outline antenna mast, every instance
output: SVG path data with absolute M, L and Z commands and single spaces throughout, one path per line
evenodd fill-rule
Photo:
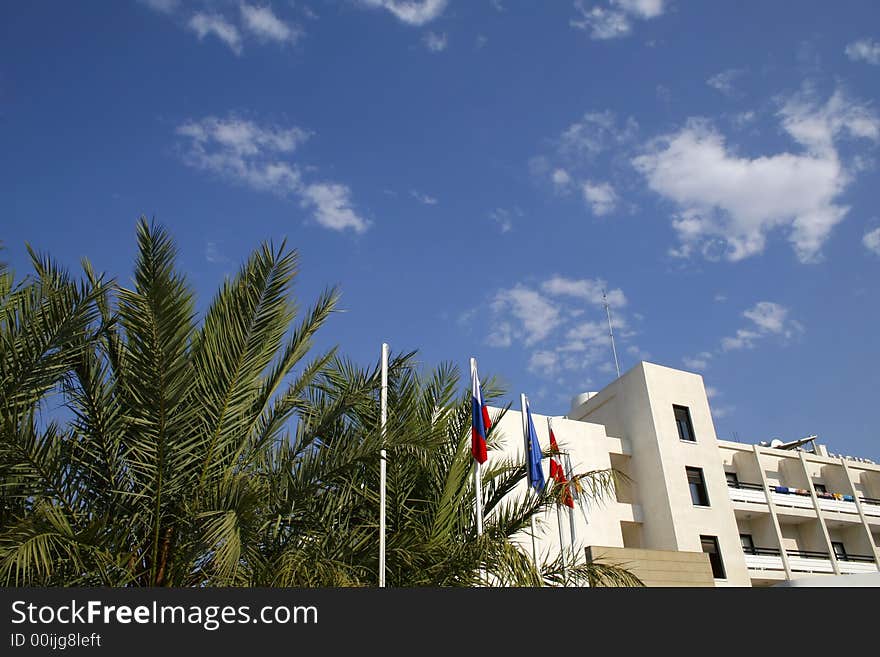
M 603 303 L 606 313 L 612 350 L 617 374 L 617 378 L 620 378 L 620 369 L 615 345 L 609 304 L 608 304 L 605 290 L 603 288 Z

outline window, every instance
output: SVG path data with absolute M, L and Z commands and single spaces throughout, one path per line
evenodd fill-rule
M 712 570 L 714 579 L 725 579 L 726 576 L 718 544 L 717 537 L 711 536 L 700 536 L 702 551 L 708 555 Z
M 692 499 L 694 506 L 709 506 L 709 501 L 704 479 L 702 468 L 686 467 L 686 473 Z
M 753 538 L 751 534 L 740 534 L 741 543 L 743 550 L 745 554 L 755 554 L 755 548 Z
M 727 485 L 730 487 L 739 488 L 739 482 L 737 474 L 734 472 L 725 472 L 725 476 L 727 481 Z
M 847 559 L 847 553 L 843 542 L 832 541 L 831 544 L 836 559 L 846 561 Z
M 825 484 L 815 483 L 813 485 L 816 493 L 827 493 L 827 490 Z
M 679 438 L 684 441 L 695 442 L 695 438 L 692 424 L 688 407 L 673 405 L 673 409 Z

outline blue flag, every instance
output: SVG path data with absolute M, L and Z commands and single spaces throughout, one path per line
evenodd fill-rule
M 526 408 L 528 432 L 527 441 L 528 442 L 526 455 L 529 484 L 537 492 L 542 492 L 545 487 L 545 481 L 542 468 L 542 453 L 532 418 L 528 403 L 526 400 Z

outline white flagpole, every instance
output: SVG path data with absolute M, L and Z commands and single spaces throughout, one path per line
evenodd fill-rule
M 589 524 L 588 519 L 579 495 L 577 495 L 572 479 L 573 470 L 569 455 L 566 451 L 565 457 L 566 463 L 567 477 L 570 483 L 572 496 L 578 507 L 580 508 L 585 521 L 585 525 Z M 570 507 L 571 540 L 573 546 L 576 535 L 575 532 L 574 509 Z
M 560 501 L 556 500 L 557 522 L 559 535 L 560 555 L 562 558 L 563 578 L 564 586 L 568 586 L 568 580 L 565 556 L 565 547 L 563 525 L 563 516 Z M 552 421 L 548 416 L 547 420 L 548 428 L 548 432 L 553 436 Z M 552 458 L 559 458 L 560 460 L 559 467 L 562 468 L 561 455 L 556 455 Z
M 482 464 L 478 460 L 474 459 L 474 477 L 475 499 L 475 511 L 476 517 L 477 535 L 481 536 L 483 532 L 483 507 L 481 477 Z M 477 370 L 476 359 L 472 357 L 470 360 L 470 367 L 472 386 L 472 394 L 473 396 L 475 381 L 478 387 Z M 480 408 L 477 412 L 482 412 Z
M 572 505 L 569 509 L 570 533 L 570 541 L 573 554 L 574 554 L 576 533 L 574 509 Z M 574 503 L 576 490 L 571 480 L 572 474 L 568 453 L 565 454 L 566 469 L 568 472 L 566 476 L 568 480 L 569 492 Z M 580 504 L 579 499 L 577 504 Z
M 384 445 L 386 431 L 387 409 L 388 365 L 389 345 L 383 342 L 381 356 L 381 382 L 380 405 L 380 424 L 383 447 L 380 452 L 380 536 L 379 559 L 379 587 L 384 588 L 386 584 L 385 572 L 386 568 L 386 485 L 387 471 L 386 452 Z
M 560 544 L 560 552 L 562 559 L 563 583 L 564 587 L 568 585 L 568 581 L 566 565 L 565 549 L 564 538 L 562 509 L 557 501 L 557 520 Z
M 532 490 L 531 483 L 528 476 L 528 465 L 530 461 L 530 446 L 527 411 L 527 399 L 525 394 L 521 394 L 521 399 L 522 419 L 524 436 L 525 454 L 527 474 L 527 496 L 532 494 Z M 534 514 L 530 514 L 530 523 L 532 538 L 532 544 L 533 562 L 536 568 L 538 567 L 536 546 Z

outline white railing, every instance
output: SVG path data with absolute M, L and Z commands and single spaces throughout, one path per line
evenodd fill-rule
M 819 505 L 821 509 L 831 511 L 854 514 L 859 513 L 855 503 L 846 501 L 828 499 L 826 498 L 818 498 Z
M 866 516 L 871 516 L 880 517 L 880 505 L 862 500 L 861 502 L 862 510 Z
M 757 570 L 783 570 L 782 558 L 779 556 L 745 554 L 745 561 L 747 568 Z
M 846 574 L 868 573 L 877 572 L 877 567 L 874 563 L 866 562 L 839 561 L 838 563 L 841 573 Z
M 731 501 L 733 501 L 767 504 L 766 497 L 763 490 L 756 490 L 728 487 L 729 493 Z
M 771 490 L 771 495 L 774 503 L 778 506 L 797 508 L 813 509 L 813 505 L 811 497 L 794 494 L 778 493 Z
M 811 558 L 788 556 L 789 564 L 792 571 L 805 572 L 832 573 L 834 572 L 830 559 L 818 558 Z

